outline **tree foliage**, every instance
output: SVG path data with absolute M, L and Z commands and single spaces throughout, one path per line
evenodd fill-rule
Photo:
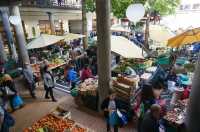
M 146 4 L 145 5 L 145 6 L 147 9 L 148 10 L 151 12 L 156 12 L 163 16 L 164 15 L 169 15 L 175 13 L 177 7 L 180 3 L 180 0 L 147 0 Z
M 129 5 L 133 3 L 133 0 L 111 0 L 112 6 L 112 11 L 115 17 L 116 16 L 118 18 L 124 18 L 125 16 L 126 10 Z
M 141 3 L 145 5 L 147 11 L 154 12 L 156 12 L 160 14 L 161 15 L 168 15 L 174 13 L 177 7 L 180 3 L 180 0 L 111 0 L 111 5 L 113 14 L 118 18 L 124 18 L 126 14 L 126 10 L 130 4 L 137 3 Z M 95 10 L 95 0 L 86 0 L 86 5 L 85 7 L 88 12 L 94 12 Z
M 94 12 L 96 9 L 95 0 L 86 0 L 86 3 L 85 8 L 87 12 Z

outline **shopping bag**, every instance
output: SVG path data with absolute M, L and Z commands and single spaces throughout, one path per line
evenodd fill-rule
M 16 109 L 22 106 L 23 105 L 23 101 L 21 97 L 17 95 L 13 97 L 12 104 L 13 108 Z
M 78 95 L 78 88 L 77 87 L 73 89 L 71 89 L 71 94 L 73 97 L 77 97 Z
M 117 112 L 113 111 L 115 112 L 110 113 L 109 120 L 109 124 L 112 126 L 118 125 L 119 121 L 119 116 L 118 118 Z
M 124 115 L 126 114 L 121 113 L 117 108 L 117 114 L 122 124 L 122 125 L 126 125 L 128 122 L 128 120 L 126 116 Z
M 3 124 L 9 127 L 10 127 L 14 126 L 15 122 L 14 118 L 5 110 L 4 111 L 4 123 Z

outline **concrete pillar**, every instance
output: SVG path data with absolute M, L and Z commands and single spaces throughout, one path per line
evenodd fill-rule
M 0 11 L 2 19 L 4 31 L 5 31 L 8 42 L 8 46 L 9 48 L 10 54 L 12 58 L 13 59 L 17 62 L 18 57 L 17 56 L 16 48 L 14 44 L 13 35 L 11 31 L 11 28 L 8 15 L 8 8 L 4 7 L 6 8 L 0 8 Z
M 47 12 L 49 19 L 51 31 L 51 34 L 55 34 L 55 27 L 54 23 L 53 14 L 51 12 Z
M 19 54 L 19 58 L 23 65 L 26 63 L 30 63 L 28 52 L 26 48 L 26 42 L 23 29 L 22 24 L 23 23 L 19 23 L 21 24 L 15 25 L 14 26 L 16 33 L 16 35 L 18 43 L 17 42 L 18 46 Z M 10 9 L 11 15 L 15 16 L 19 16 L 20 20 L 21 20 L 19 8 L 17 5 L 14 5 L 10 7 Z
M 195 72 L 192 83 L 192 87 L 189 100 L 189 103 L 187 107 L 186 122 L 187 130 L 188 128 L 187 132 L 199 132 L 200 130 L 200 124 L 199 126 L 200 120 L 200 103 L 199 99 L 200 93 L 200 80 L 199 82 L 200 74 L 200 58 L 199 58 L 196 65 Z
M 99 101 L 99 105 L 101 104 L 104 99 L 108 96 L 109 90 L 111 86 L 110 87 L 111 75 L 111 41 L 110 34 L 111 36 L 110 27 L 110 0 L 96 0 L 96 9 L 97 27 L 97 42 L 98 52 L 97 56 L 98 64 L 98 85 Z
M 87 27 L 87 22 L 86 11 L 87 13 L 86 8 L 86 0 L 82 0 L 82 34 L 86 36 L 83 38 L 83 48 L 86 49 L 87 49 L 88 45 L 88 33 L 87 30 L 88 32 Z
M 1 35 L 0 36 L 0 61 L 2 62 L 6 62 L 7 61 L 7 57 L 5 51 L 4 52 L 4 47 Z

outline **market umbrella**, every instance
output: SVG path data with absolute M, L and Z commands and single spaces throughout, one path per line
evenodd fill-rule
M 132 32 L 128 29 L 127 29 L 120 25 L 113 25 L 110 29 L 112 30 L 110 31 L 117 32 L 125 32 L 129 33 Z
M 29 43 L 27 45 L 27 49 L 34 49 L 46 47 L 50 45 L 54 44 L 62 40 L 64 40 L 64 37 L 62 36 L 51 35 L 45 34 L 41 34 L 40 36 L 34 39 Z
M 195 42 L 199 42 L 200 40 L 200 28 L 194 28 L 196 29 L 187 30 L 187 31 L 172 38 L 168 40 L 168 46 L 172 47 L 176 47 L 176 48 L 186 44 L 191 44 Z
M 149 33 L 150 39 L 157 43 L 163 43 L 167 42 L 167 40 L 175 36 L 175 34 L 167 28 L 163 26 L 159 25 L 150 25 L 149 29 Z
M 120 36 L 111 36 L 111 51 L 120 55 L 125 58 L 139 58 L 143 59 L 144 58 L 143 55 L 144 51 L 142 51 L 142 49 L 135 44 L 124 37 Z M 95 40 L 97 40 L 97 37 L 95 37 Z
M 78 34 L 69 33 L 64 36 L 65 40 L 66 41 L 70 41 L 81 38 L 86 37 L 84 35 Z

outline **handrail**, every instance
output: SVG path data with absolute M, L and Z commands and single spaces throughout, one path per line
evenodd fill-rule
M 80 10 L 81 10 L 82 7 L 81 4 L 66 3 L 61 3 L 61 4 L 49 2 L 45 3 L 39 3 L 35 2 L 31 3 L 29 1 L 29 3 L 26 1 L 23 2 L 22 0 L 22 7 L 31 7 L 46 8 L 52 8 L 65 9 Z

